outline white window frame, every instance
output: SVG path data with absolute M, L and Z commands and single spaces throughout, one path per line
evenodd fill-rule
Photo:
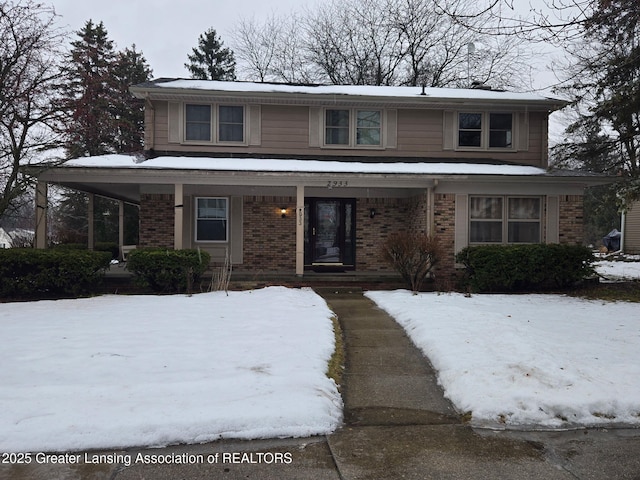
M 244 146 L 248 145 L 248 123 L 247 114 L 248 110 L 246 105 L 239 104 L 217 103 L 202 103 L 188 102 L 183 104 L 183 115 L 184 121 L 182 122 L 183 134 L 183 144 L 216 145 Z M 187 112 L 187 107 L 192 105 L 199 106 L 206 106 L 210 107 L 210 140 L 190 140 L 186 138 Z M 242 133 L 243 137 L 242 141 L 229 141 L 220 139 L 219 107 L 235 107 L 242 108 L 243 120 L 243 126 Z
M 518 116 L 516 112 L 508 111 L 480 111 L 471 109 L 469 110 L 462 110 L 455 112 L 455 146 L 456 150 L 467 151 L 492 151 L 511 152 L 516 150 L 517 139 L 516 124 Z M 490 118 L 492 114 L 506 114 L 511 115 L 511 145 L 506 147 L 494 146 L 490 146 L 491 127 Z M 476 114 L 481 115 L 480 146 L 472 146 L 460 145 L 460 114 Z
M 470 195 L 468 200 L 469 204 L 468 211 L 468 245 L 492 245 L 535 244 L 542 242 L 543 228 L 543 200 L 542 196 L 528 195 L 519 196 L 515 195 L 491 195 Z M 501 219 L 472 219 L 472 214 L 471 203 L 474 198 L 496 198 L 501 199 L 502 203 L 501 208 Z M 493 222 L 501 224 L 501 237 L 500 241 L 493 242 L 485 241 L 474 241 L 472 238 L 472 222 Z M 522 219 L 509 217 L 509 202 L 513 199 L 534 199 L 538 201 L 538 218 L 526 218 Z M 530 223 L 538 225 L 538 240 L 531 242 L 525 242 L 509 241 L 509 225 L 516 222 L 519 223 Z
M 327 107 L 322 110 L 322 146 L 326 148 L 346 149 L 384 149 L 384 131 L 385 117 L 383 109 L 375 108 L 371 108 Z M 327 112 L 332 111 L 337 111 L 339 110 L 349 112 L 348 127 L 348 142 L 343 144 L 327 143 Z M 379 144 L 362 144 L 358 143 L 358 130 L 360 130 L 357 124 L 358 116 L 358 112 L 378 112 L 379 116 Z M 363 128 L 372 128 L 370 127 L 360 127 Z
M 195 242 L 202 243 L 229 243 L 229 229 L 230 207 L 230 199 L 227 197 L 204 197 L 195 197 L 194 206 L 194 236 Z M 198 226 L 198 222 L 201 220 L 205 221 L 208 220 L 216 220 L 218 221 L 223 220 L 225 224 L 225 238 L 222 240 L 218 240 L 200 239 L 198 236 L 199 231 Z M 225 200 L 225 218 L 199 218 L 199 200 Z

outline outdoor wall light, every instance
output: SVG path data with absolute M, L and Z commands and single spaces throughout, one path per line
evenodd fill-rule
M 376 211 L 374 208 L 371 208 L 369 214 L 370 218 L 374 218 L 377 212 Z
M 283 208 L 280 209 L 281 216 L 282 218 L 286 218 L 287 209 L 283 207 Z

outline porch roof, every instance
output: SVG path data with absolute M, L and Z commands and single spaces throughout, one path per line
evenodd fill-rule
M 213 171 L 302 173 L 343 173 L 366 174 L 404 174 L 427 175 L 503 175 L 507 176 L 538 175 L 549 174 L 546 170 L 538 167 L 506 164 L 491 164 L 444 162 L 368 162 L 259 158 L 226 158 L 204 157 L 164 156 L 148 159 L 130 155 L 113 154 L 75 159 L 64 163 L 63 168 L 85 167 L 105 169 L 126 168 L 137 170 L 153 169 L 168 170 L 190 170 Z
M 348 187 L 340 189 L 341 194 L 354 193 L 355 189 L 382 189 L 387 192 L 396 191 L 403 195 L 430 187 L 457 184 L 463 189 L 478 188 L 489 183 L 503 185 L 507 184 L 518 185 L 518 191 L 525 187 L 537 191 L 541 188 L 552 188 L 557 191 L 581 190 L 587 186 L 613 182 L 609 177 L 585 175 L 579 172 L 549 171 L 537 167 L 507 164 L 492 164 L 449 162 L 371 162 L 268 158 L 228 158 L 165 156 L 149 159 L 139 156 L 114 154 L 70 160 L 60 167 L 49 169 L 39 175 L 39 180 L 138 204 L 141 185 L 170 185 L 174 184 L 212 186 L 235 188 L 234 192 L 255 191 L 255 187 L 282 192 L 303 184 L 310 194 L 320 188 L 325 190 L 333 186 Z

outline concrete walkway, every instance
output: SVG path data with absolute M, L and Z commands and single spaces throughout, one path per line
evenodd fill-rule
M 342 389 L 345 406 L 345 426 L 329 437 L 252 441 L 223 441 L 201 445 L 178 446 L 159 449 L 133 449 L 121 452 L 89 452 L 89 460 L 100 454 L 121 455 L 115 461 L 106 463 L 52 464 L 9 465 L 0 463 L 0 479 L 15 480 L 193 480 L 216 479 L 304 480 L 493 479 L 640 479 L 640 430 L 626 429 L 611 430 L 593 429 L 564 432 L 506 432 L 476 431 L 464 424 L 437 384 L 433 370 L 428 362 L 411 343 L 399 326 L 359 292 L 323 290 L 319 292 L 338 316 L 343 329 L 346 347 L 346 367 Z M 145 459 L 173 460 L 171 464 L 135 462 L 139 453 Z M 187 464 L 177 464 L 182 458 Z

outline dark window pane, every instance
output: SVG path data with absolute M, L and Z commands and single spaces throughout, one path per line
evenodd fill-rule
M 219 114 L 218 123 L 218 140 L 222 142 L 244 142 L 244 109 L 240 106 L 219 106 L 218 110 Z
M 481 132 L 469 131 L 459 131 L 459 146 L 477 147 L 481 147 Z
M 475 243 L 502 243 L 502 222 L 490 221 L 472 221 L 470 224 L 470 242 Z
M 540 222 L 509 222 L 508 229 L 508 243 L 540 243 Z
M 357 112 L 357 116 L 356 143 L 359 145 L 380 145 L 381 141 L 381 137 L 380 132 L 381 128 L 380 111 L 366 111 L 362 110 Z
M 202 241 L 226 241 L 226 220 L 197 220 L 197 240 Z
M 326 127 L 349 127 L 349 110 L 326 110 Z
M 478 130 L 482 128 L 482 114 L 478 113 L 459 113 L 459 129 L 474 129 Z
M 185 113 L 186 117 L 185 128 L 185 140 L 210 141 L 211 139 L 211 106 L 207 105 L 186 105 Z
M 508 148 L 512 147 L 513 140 L 512 139 L 512 114 L 492 113 L 490 116 L 490 135 L 489 146 L 497 148 Z
M 243 107 L 239 106 L 219 106 L 219 121 L 225 123 L 243 123 L 243 118 L 244 114 Z

